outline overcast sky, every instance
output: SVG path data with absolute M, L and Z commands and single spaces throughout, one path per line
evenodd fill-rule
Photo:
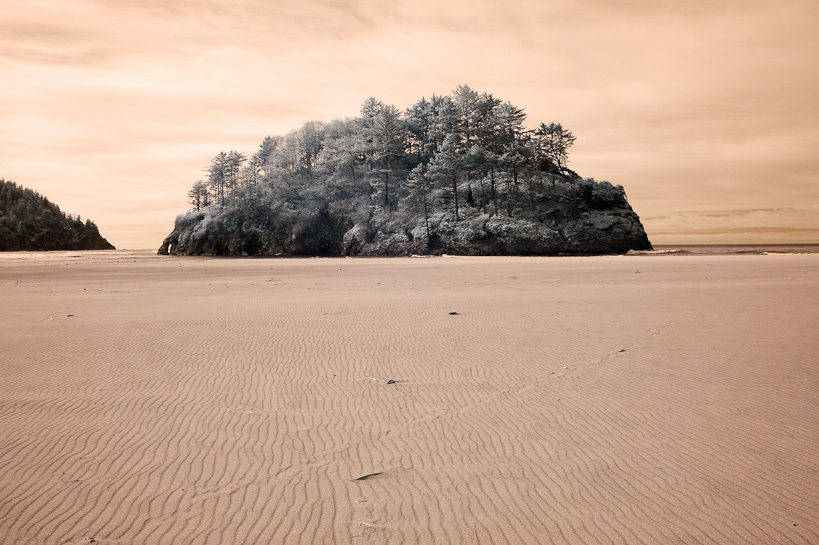
M 583 176 L 623 184 L 653 243 L 819 242 L 819 2 L 812 0 L 554 0 L 213 0 L 0 0 L 0 177 L 39 191 L 66 211 L 96 221 L 103 235 L 118 248 L 157 248 L 172 229 L 175 216 L 187 210 L 186 192 L 215 154 L 233 149 L 252 154 L 266 135 L 284 134 L 308 121 L 357 116 L 361 103 L 370 95 L 404 110 L 422 97 L 449 93 L 462 82 L 526 109 L 531 128 L 542 122 L 560 122 L 578 137 L 568 165 Z

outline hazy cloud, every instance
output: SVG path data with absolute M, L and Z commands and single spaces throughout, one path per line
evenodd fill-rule
M 769 237 L 806 229 L 799 240 L 819 240 L 819 227 L 810 215 L 819 201 L 819 116 L 817 59 L 819 4 L 810 0 L 690 2 L 575 0 L 447 1 L 357 1 L 63 0 L 19 3 L 0 0 L 4 17 L 0 25 L 0 175 L 40 191 L 68 211 L 93 218 L 116 245 L 157 247 L 176 214 L 185 210 L 185 192 L 214 154 L 233 148 L 251 153 L 266 134 L 282 134 L 304 122 L 356 115 L 361 102 L 371 94 L 402 109 L 433 93 L 447 93 L 463 82 L 526 108 L 532 124 L 559 120 L 579 137 L 569 165 L 582 174 L 623 184 L 655 243 L 686 240 L 687 232 L 699 242 L 705 231 L 743 237 L 770 226 Z

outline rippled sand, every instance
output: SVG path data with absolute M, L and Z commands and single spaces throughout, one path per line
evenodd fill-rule
M 819 543 L 819 340 L 819 255 L 649 256 L 575 258 L 264 259 L 161 258 L 136 251 L 0 255 L 0 543 L 238 544 L 323 543 L 517 543 L 630 544 Z

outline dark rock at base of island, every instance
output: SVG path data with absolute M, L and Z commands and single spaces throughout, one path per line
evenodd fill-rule
M 212 205 L 177 218 L 173 232 L 164 241 L 157 253 L 179 255 L 342 256 L 472 255 L 477 256 L 508 255 L 564 255 L 619 254 L 634 250 L 650 250 L 651 244 L 638 217 L 629 204 L 622 187 L 589 179 L 560 176 L 533 192 L 515 206 L 501 207 L 496 214 L 494 201 L 476 202 L 471 187 L 458 187 L 465 193 L 457 222 L 448 194 L 444 190 L 429 194 L 429 211 L 426 216 L 419 208 L 394 210 L 381 206 L 370 206 L 363 213 L 360 207 L 324 205 L 305 214 L 302 207 L 297 215 L 261 197 L 240 199 L 224 206 Z
M 41 251 L 64 250 L 103 250 L 116 249 L 99 232 L 97 226 L 90 220 L 82 221 L 80 217 L 64 214 L 59 207 L 38 193 L 9 181 L 0 179 L 0 251 Z

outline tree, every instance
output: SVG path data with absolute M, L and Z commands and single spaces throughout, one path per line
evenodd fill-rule
M 455 89 L 453 101 L 459 111 L 459 123 L 458 130 L 461 137 L 461 151 L 465 159 L 463 165 L 468 183 L 468 194 L 471 200 L 473 173 L 480 171 L 483 165 L 483 158 L 482 149 L 479 144 L 478 134 L 481 122 L 481 98 L 478 93 L 467 85 L 460 85 Z M 481 207 L 485 208 L 486 197 L 484 187 L 482 173 L 479 172 L 481 195 Z
M 242 187 L 240 174 L 242 167 L 246 160 L 246 158 L 244 154 L 234 150 L 231 150 L 227 155 L 226 161 L 224 166 L 225 170 L 226 184 L 229 190 L 231 198 L 236 192 L 236 190 Z
M 272 137 L 268 136 L 264 138 L 257 151 L 252 157 L 252 161 L 258 168 L 260 172 L 259 174 L 261 178 L 270 172 L 274 167 L 273 162 L 277 148 L 278 148 L 283 140 L 281 136 Z
M 313 173 L 318 164 L 318 158 L 323 146 L 324 132 L 324 126 L 322 122 L 312 121 L 304 124 L 301 129 L 297 132 L 297 138 L 299 150 L 299 159 L 300 167 L 307 176 L 308 180 L 312 180 Z
M 410 200 L 412 204 L 420 203 L 422 207 L 424 216 L 427 237 L 428 241 L 430 237 L 429 217 L 428 194 L 432 187 L 427 172 L 427 166 L 421 163 L 410 172 L 407 182 Z
M 497 107 L 494 113 L 496 128 L 497 144 L 496 148 L 499 152 L 499 164 L 507 171 L 506 186 L 506 199 L 507 215 L 511 217 L 515 196 L 517 192 L 519 171 L 520 167 L 526 159 L 527 151 L 525 140 L 524 122 L 526 115 L 523 110 L 514 106 L 508 102 L 504 102 Z
M 193 184 L 187 195 L 190 203 L 197 211 L 209 205 L 208 194 L 208 186 L 204 181 L 200 180 Z
M 211 165 L 207 168 L 208 176 L 208 182 L 209 188 L 217 204 L 224 205 L 226 196 L 227 168 L 228 158 L 226 152 L 221 152 L 211 160 Z
M 359 127 L 359 146 L 361 150 L 361 160 L 372 169 L 374 166 L 372 156 L 374 150 L 375 130 L 375 121 L 384 104 L 373 97 L 369 97 L 362 105 L 361 110 L 361 116 L 356 118 L 356 122 Z
M 389 194 L 390 184 L 390 175 L 395 161 L 404 154 L 405 143 L 403 128 L 399 112 L 392 104 L 380 108 L 373 121 L 372 132 L 373 136 L 372 153 L 373 161 L 384 176 L 384 207 L 390 207 L 390 198 Z
M 372 97 L 367 98 L 362 105 L 361 110 L 362 117 L 360 118 L 363 124 L 372 126 L 375 118 L 384 106 L 383 102 L 371 96 Z
M 461 170 L 461 158 L 458 153 L 456 147 L 456 139 L 453 134 L 449 134 L 445 138 L 435 155 L 429 163 L 428 174 L 435 183 L 444 187 L 449 184 L 451 184 L 454 205 L 455 217 L 456 221 L 460 221 L 458 191 L 458 180 Z
M 479 94 L 467 85 L 459 85 L 454 92 L 453 102 L 457 109 L 459 116 L 459 123 L 458 130 L 463 138 L 463 150 L 467 151 L 471 148 L 477 137 L 478 126 L 480 122 L 480 98 Z
M 347 178 L 351 186 L 355 186 L 357 182 L 356 166 L 363 151 L 357 133 L 356 121 L 349 119 L 331 121 L 325 127 L 325 136 L 319 162 L 325 165 L 328 170 L 336 176 L 340 175 Z
M 422 163 L 427 163 L 431 157 L 434 147 L 432 136 L 433 115 L 434 115 L 432 104 L 424 98 L 406 110 L 404 115 L 405 129 L 407 132 L 407 151 L 412 155 L 413 169 L 415 164 Z
M 542 123 L 535 131 L 537 145 L 536 149 L 540 158 L 547 160 L 559 169 L 564 170 L 567 166 L 568 150 L 574 143 L 576 138 L 570 131 L 563 129 L 562 125 L 558 123 L 550 123 L 548 126 Z
M 433 95 L 432 100 L 432 106 L 434 110 L 434 114 L 433 137 L 436 145 L 441 146 L 446 137 L 451 136 L 452 142 L 456 147 L 460 147 L 461 134 L 460 131 L 460 114 L 457 106 L 449 95 L 440 97 Z
M 491 94 L 483 93 L 478 96 L 472 111 L 472 119 L 470 123 L 470 141 L 474 142 L 469 148 L 467 157 L 470 168 L 480 173 L 481 201 L 483 210 L 486 211 L 486 204 L 491 197 L 494 207 L 494 213 L 498 215 L 498 194 L 496 184 L 497 172 L 500 165 L 500 159 L 505 151 L 507 139 L 505 134 L 501 134 L 500 123 L 502 119 L 498 113 L 502 102 Z M 487 197 L 484 185 L 484 179 L 488 179 L 490 193 Z

